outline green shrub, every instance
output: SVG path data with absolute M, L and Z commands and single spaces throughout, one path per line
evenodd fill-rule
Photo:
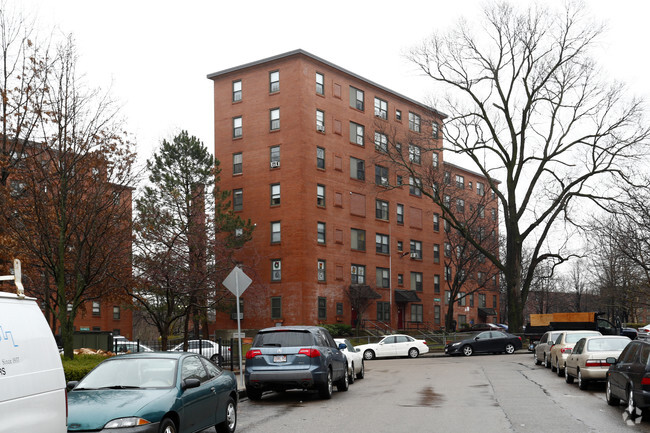
M 62 361 L 66 382 L 71 381 L 79 381 L 98 364 L 108 358 L 103 355 L 76 355 L 73 360 L 69 360 L 62 357 Z
M 321 326 L 329 331 L 332 336 L 336 338 L 341 337 L 352 336 L 352 329 L 351 325 L 344 324 L 340 324 L 323 324 L 319 326 Z

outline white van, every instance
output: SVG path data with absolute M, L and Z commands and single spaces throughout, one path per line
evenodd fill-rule
M 0 433 L 38 432 L 43 433 L 65 433 L 67 429 L 67 406 L 64 374 L 60 356 L 54 338 L 42 312 L 33 298 L 25 297 L 22 293 L 22 287 L 17 279 L 18 293 L 0 292 Z M 15 278 L 10 276 L 0 278 L 6 280 Z

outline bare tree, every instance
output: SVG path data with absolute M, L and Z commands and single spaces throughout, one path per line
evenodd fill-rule
M 360 327 L 363 320 L 363 317 L 373 300 L 381 299 L 381 295 L 374 291 L 370 286 L 362 284 L 352 284 L 345 287 L 343 290 L 349 301 L 353 311 L 356 311 L 357 317 L 355 326 L 356 330 L 356 334 L 358 337 Z
M 422 192 L 443 208 L 445 219 L 501 270 L 507 288 L 509 329 L 520 332 L 523 320 L 523 311 L 537 266 L 546 261 L 558 264 L 572 257 L 565 244 L 565 231 L 578 222 L 576 215 L 588 202 L 604 208 L 619 192 L 608 188 L 613 178 L 625 179 L 627 168 L 647 142 L 649 131 L 640 100 L 626 101 L 622 86 L 605 83 L 589 52 L 603 28 L 584 18 L 584 6 L 570 3 L 561 14 L 541 7 L 521 11 L 506 3 L 495 3 L 485 8 L 481 24 L 472 25 L 462 21 L 447 34 L 435 35 L 410 52 L 409 59 L 435 82 L 453 92 L 442 109 L 448 113 L 444 126 L 447 151 L 457 154 L 472 162 L 486 179 L 499 204 L 505 241 L 504 255 L 500 256 L 482 245 L 463 224 L 455 209 L 446 204 L 437 192 L 430 164 L 402 164 L 402 168 L 414 178 Z M 438 140 L 429 139 L 429 144 L 420 140 L 421 155 L 439 154 L 442 149 Z M 530 263 L 525 266 L 522 259 L 525 246 L 532 251 Z

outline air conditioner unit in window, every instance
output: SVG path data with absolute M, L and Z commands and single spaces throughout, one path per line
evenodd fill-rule
M 417 253 L 412 253 L 414 252 L 410 253 L 410 257 L 413 259 L 417 259 L 419 258 L 419 254 Z
M 323 125 L 317 125 L 316 127 L 317 131 L 321 132 L 325 132 L 325 126 Z
M 273 168 L 281 167 L 280 166 L 280 161 L 271 161 L 270 163 L 270 167 Z
M 231 320 L 237 320 L 237 314 L 238 313 L 235 312 L 231 313 Z M 242 320 L 244 319 L 244 315 L 241 311 L 239 314 L 239 319 Z

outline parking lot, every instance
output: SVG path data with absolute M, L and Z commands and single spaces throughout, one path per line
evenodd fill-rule
M 356 381 L 347 392 L 335 392 L 331 400 L 320 400 L 317 394 L 298 391 L 265 394 L 261 401 L 253 402 L 243 398 L 240 404 L 237 431 L 251 433 L 259 432 L 274 433 L 300 431 L 323 432 L 342 431 L 403 432 L 619 432 L 650 431 L 650 420 L 630 419 L 623 405 L 616 407 L 607 406 L 604 395 L 604 384 L 592 384 L 587 391 L 582 391 L 542 366 L 535 366 L 530 352 L 520 351 L 513 355 L 489 355 L 465 357 L 426 356 L 415 359 L 394 358 L 366 362 L 366 377 Z

